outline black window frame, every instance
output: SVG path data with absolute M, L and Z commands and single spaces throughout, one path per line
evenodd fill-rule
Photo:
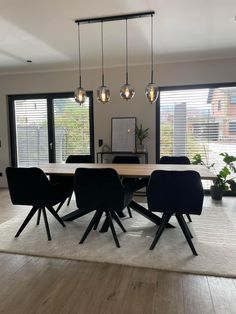
M 48 135 L 48 140 L 49 162 L 54 164 L 56 160 L 55 150 L 50 149 L 50 142 L 55 143 L 54 120 L 53 105 L 53 99 L 62 98 L 74 98 L 74 92 L 59 92 L 57 93 L 45 93 L 27 94 L 7 95 L 8 101 L 8 118 L 9 124 L 10 146 L 10 154 L 11 166 L 16 167 L 17 165 L 17 152 L 16 129 L 15 112 L 14 101 L 24 99 L 31 99 L 35 98 L 40 99 L 47 99 Z M 94 162 L 94 156 L 95 152 L 94 147 L 94 116 L 93 95 L 93 91 L 86 91 L 87 96 L 89 99 L 89 110 L 90 132 L 90 153 L 92 158 Z
M 156 122 L 155 120 L 156 136 L 155 152 L 156 154 L 156 163 L 159 163 L 160 159 L 160 107 L 161 95 L 161 91 L 168 91 L 192 89 L 196 89 L 207 88 L 212 89 L 210 88 L 230 87 L 236 87 L 236 82 L 225 82 L 223 83 L 214 83 L 198 84 L 184 85 L 160 86 L 159 89 L 159 95 L 158 99 L 156 103 Z

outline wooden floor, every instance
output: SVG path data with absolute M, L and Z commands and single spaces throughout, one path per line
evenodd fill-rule
M 192 275 L 141 268 L 130 267 L 108 264 L 72 261 L 43 258 L 0 253 L 0 313 L 20 313 L 29 314 L 37 313 L 52 314 L 56 313 L 107 314 L 117 313 L 122 314 L 156 313 L 161 314 L 181 314 L 202 313 L 207 314 L 214 313 L 221 314 L 236 313 L 236 279 Z M 0 189 L 0 223 L 9 219 L 19 212 L 19 207 L 10 205 L 7 189 Z M 235 200 L 228 198 L 224 198 L 224 206 L 228 202 L 231 207 Z

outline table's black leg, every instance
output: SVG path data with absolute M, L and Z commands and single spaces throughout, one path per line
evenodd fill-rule
M 94 210 L 90 209 L 92 210 L 89 210 L 78 209 L 74 211 L 62 217 L 61 217 L 63 221 L 72 221 L 89 213 Z
M 100 232 L 103 232 L 101 233 L 106 232 L 107 232 L 109 228 L 109 223 L 107 217 L 106 217 L 104 221 L 101 230 L 100 228 Z
M 162 218 L 161 218 L 139 204 L 134 201 L 131 201 L 131 203 L 129 205 L 131 208 L 140 214 L 154 223 L 158 225 L 160 225 L 162 222 Z M 174 226 L 168 223 L 167 226 L 167 228 L 175 228 Z
M 131 208 L 140 214 L 154 223 L 154 224 L 159 225 L 161 224 L 163 220 L 159 217 L 139 204 L 134 201 L 131 201 L 131 203 L 129 205 Z M 100 232 L 107 232 L 109 227 L 109 223 L 108 222 L 106 218 L 103 224 L 101 230 L 100 228 Z M 168 223 L 166 228 L 175 228 L 174 226 Z

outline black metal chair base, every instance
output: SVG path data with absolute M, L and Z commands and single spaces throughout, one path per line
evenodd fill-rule
M 117 247 L 120 248 L 120 245 L 117 236 L 112 219 L 113 218 L 114 220 L 119 226 L 123 232 L 127 232 L 126 231 L 119 218 L 116 212 L 112 210 L 108 210 L 104 211 L 96 210 L 96 211 L 86 230 L 81 239 L 79 243 L 82 244 L 85 240 L 92 229 L 95 229 L 96 230 L 103 213 L 107 214 L 106 215 L 106 219 L 108 223 L 108 227 L 110 227 L 115 242 Z
M 195 249 L 191 239 L 193 237 L 182 215 L 180 214 L 175 214 L 176 218 L 180 226 L 189 245 L 192 251 L 193 255 L 197 256 L 198 255 Z M 167 225 L 172 215 L 173 214 L 164 214 L 162 218 L 162 222 L 159 227 L 157 231 L 154 239 L 150 247 L 150 250 L 154 249 L 163 232 Z
M 37 211 L 38 211 L 37 221 L 37 225 L 39 225 L 41 216 L 41 211 L 43 214 L 48 240 L 50 241 L 51 239 L 51 235 L 50 231 L 47 217 L 45 208 L 49 209 L 48 210 L 64 228 L 65 226 L 65 224 L 57 213 L 52 206 L 44 207 L 33 206 L 31 210 L 25 219 L 21 226 L 17 232 L 15 236 L 17 238 L 21 233 Z
M 189 214 L 186 214 L 187 217 L 189 222 L 192 222 L 192 220 Z
M 128 213 L 130 218 L 132 218 L 132 215 L 131 210 L 129 206 L 127 206 Z

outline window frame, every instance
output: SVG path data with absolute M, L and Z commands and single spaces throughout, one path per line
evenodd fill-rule
M 228 87 L 236 87 L 236 82 L 226 82 L 222 83 L 216 83 L 198 84 L 184 85 L 160 86 L 159 89 L 159 95 L 158 99 L 156 103 L 156 119 L 155 123 L 156 131 L 156 150 L 155 148 L 156 154 L 156 163 L 159 163 L 160 159 L 160 110 L 161 92 L 164 91 L 170 91 L 181 90 L 194 89 L 209 88 L 209 89 L 213 88 Z
M 74 98 L 74 92 L 60 92 L 56 93 L 45 93 L 27 94 L 7 95 L 8 101 L 8 118 L 9 124 L 10 146 L 10 154 L 11 166 L 17 167 L 17 149 L 16 130 L 15 111 L 14 100 L 31 99 L 46 99 L 47 101 L 48 135 L 48 142 L 49 162 L 54 164 L 56 160 L 55 149 L 50 149 L 50 144 L 51 142 L 55 143 L 54 117 L 53 106 L 53 99 L 62 98 Z M 86 91 L 87 95 L 89 99 L 89 111 L 90 133 L 90 153 L 94 162 L 94 120 L 93 97 L 93 91 Z

